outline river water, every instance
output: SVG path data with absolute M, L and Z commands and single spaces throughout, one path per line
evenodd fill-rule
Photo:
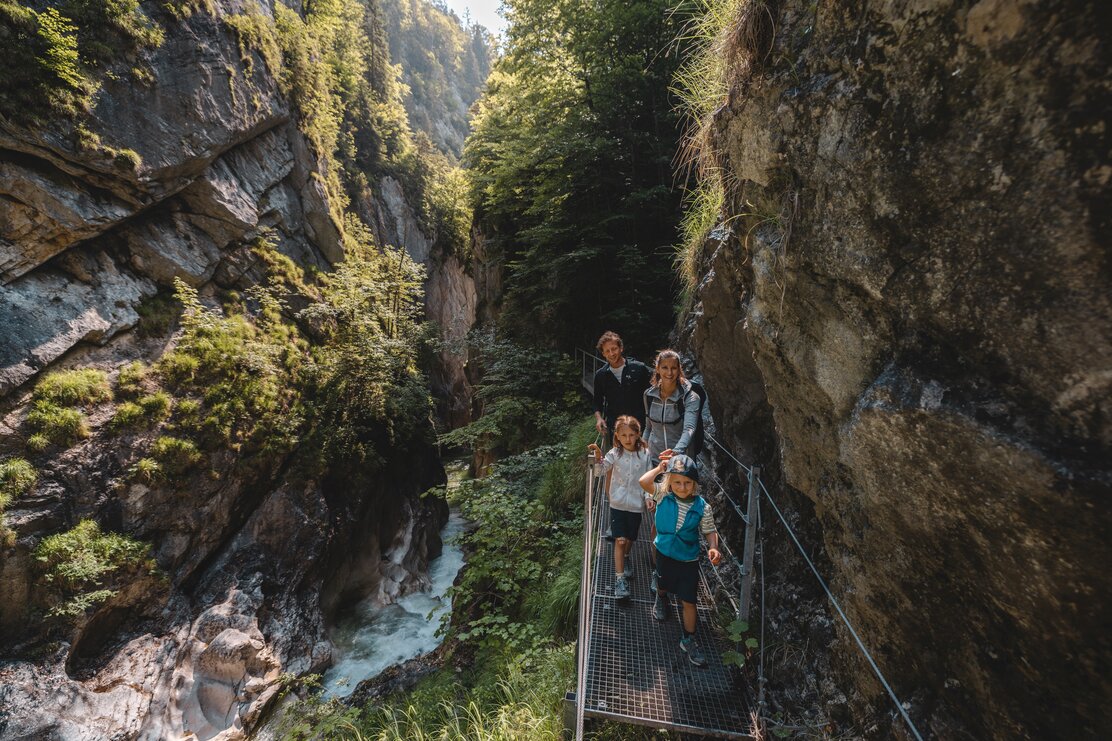
M 431 587 L 428 591 L 410 594 L 387 606 L 377 606 L 371 598 L 359 603 L 339 617 L 332 634 L 335 662 L 324 676 L 325 697 L 346 697 L 362 681 L 373 677 L 389 667 L 433 650 L 442 641 L 436 634 L 442 618 L 451 608 L 450 599 L 445 595 L 464 562 L 463 552 L 457 541 L 466 524 L 459 513 L 453 510 L 441 534 L 444 544 L 443 553 L 429 564 Z

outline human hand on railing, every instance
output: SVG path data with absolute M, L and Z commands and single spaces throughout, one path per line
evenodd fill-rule
M 645 496 L 645 507 L 647 511 L 651 513 L 655 510 L 656 504 L 655 499 L 650 496 Z
M 712 565 L 717 566 L 721 560 L 722 556 L 720 551 L 716 548 L 712 548 L 714 547 L 708 549 L 707 555 Z
M 596 420 L 596 428 L 597 432 L 601 435 L 605 435 L 608 429 L 606 423 L 604 419 L 599 416 Z
M 600 448 L 596 443 L 592 443 L 587 446 L 588 447 L 588 451 L 594 455 L 595 461 L 597 463 L 601 461 L 603 456 Z

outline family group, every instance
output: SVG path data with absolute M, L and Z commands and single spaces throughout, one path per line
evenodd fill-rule
M 685 378 L 677 351 L 660 350 L 651 370 L 641 362 L 625 357 L 622 340 L 615 332 L 605 332 L 596 344 L 607 364 L 596 372 L 593 383 L 596 426 L 601 435 L 612 440 L 612 448 L 604 455 L 598 444 L 589 446 L 600 474 L 608 476 L 607 488 L 614 548 L 615 582 L 612 595 L 618 600 L 629 598 L 632 573 L 625 561 L 639 535 L 643 513 L 650 513 L 651 560 L 654 565 L 650 588 L 655 595 L 653 618 L 663 622 L 669 615 L 668 593 L 675 595 L 682 604 L 683 636 L 679 646 L 697 667 L 707 663 L 695 640 L 697 620 L 696 595 L 699 575 L 700 533 L 707 538 L 709 559 L 716 565 L 721 558 L 711 505 L 698 493 L 699 469 L 696 459 L 702 442 L 700 417 L 704 396 L 700 387 Z

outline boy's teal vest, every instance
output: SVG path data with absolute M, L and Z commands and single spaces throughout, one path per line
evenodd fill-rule
M 706 502 L 701 496 L 695 496 L 695 500 L 677 531 L 678 503 L 674 494 L 668 493 L 656 508 L 656 521 L 657 533 L 654 543 L 659 552 L 677 561 L 696 561 L 699 556 L 699 528 Z

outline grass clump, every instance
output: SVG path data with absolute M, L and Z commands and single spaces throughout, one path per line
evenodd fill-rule
M 202 461 L 203 457 L 201 452 L 193 441 L 186 439 L 169 436 L 162 436 L 157 439 L 152 446 L 150 452 L 151 457 L 157 462 L 159 473 L 170 476 L 179 476 L 189 473 Z
M 162 391 L 142 397 L 137 401 L 128 401 L 121 404 L 117 409 L 112 421 L 113 426 L 119 429 L 140 429 L 164 420 L 169 416 L 171 404 L 170 396 Z
M 41 452 L 51 445 L 68 446 L 90 435 L 85 416 L 78 407 L 86 407 L 112 399 L 112 391 L 105 372 L 87 368 L 55 372 L 47 375 L 38 383 L 32 396 L 32 407 L 27 417 L 27 424 L 32 433 L 27 442 L 28 448 L 35 452 Z
M 139 361 L 134 361 L 120 368 L 117 380 L 117 390 L 124 398 L 135 399 L 143 393 L 149 372 L 149 367 Z
M 0 462 L 0 513 L 2 513 L 11 502 L 31 490 L 37 482 L 38 475 L 34 467 L 29 462 L 22 458 L 14 457 Z
M 112 399 L 111 387 L 104 372 L 96 369 L 84 368 L 50 373 L 41 380 L 36 387 L 33 398 L 37 401 L 42 401 L 61 406 L 87 406 Z
M 47 616 L 73 618 L 83 615 L 89 610 L 116 595 L 121 587 L 138 577 L 156 573 L 156 565 L 148 554 L 148 545 L 117 533 L 104 533 L 96 522 L 85 519 L 70 530 L 44 538 L 35 550 L 34 555 L 41 567 L 41 578 L 50 593 L 52 604 Z

